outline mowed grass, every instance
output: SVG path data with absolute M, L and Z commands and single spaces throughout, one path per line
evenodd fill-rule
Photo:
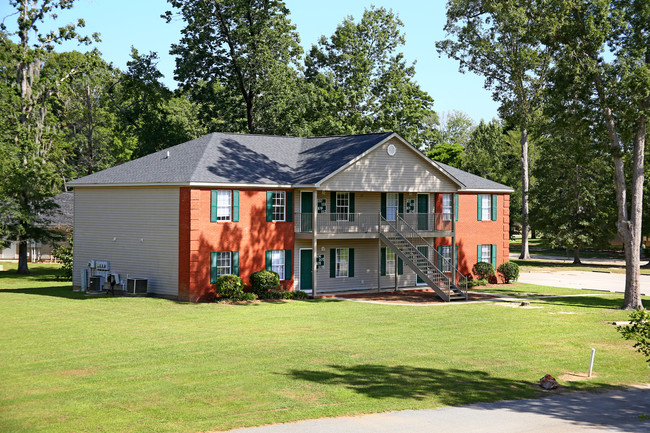
M 304 419 L 541 396 L 535 384 L 544 374 L 587 373 L 591 347 L 596 348 L 595 377 L 590 380 L 560 383 L 569 389 L 602 390 L 618 385 L 649 382 L 650 372 L 643 357 L 606 322 L 626 319 L 629 313 L 619 310 L 622 298 L 615 294 L 530 301 L 533 308 L 508 308 L 501 303 L 427 306 L 382 305 L 336 300 L 298 301 L 236 305 L 179 303 L 155 298 L 89 298 L 71 291 L 70 284 L 58 282 L 52 277 L 53 267 L 32 265 L 36 275 L 18 279 L 13 271 L 0 272 L 0 432 L 187 432 L 210 431 Z M 528 291 L 552 293 L 554 289 L 531 287 Z

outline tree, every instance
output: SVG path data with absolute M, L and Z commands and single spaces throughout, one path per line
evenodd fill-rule
M 566 103 L 578 97 L 581 103 L 597 110 L 599 124 L 606 132 L 607 147 L 613 161 L 617 209 L 617 229 L 624 241 L 626 264 L 626 284 L 623 308 L 628 309 L 642 308 L 640 288 L 640 252 L 643 196 L 645 143 L 650 112 L 650 11 L 647 1 L 596 0 L 580 2 L 556 0 L 545 5 L 539 15 L 541 40 L 553 48 L 554 62 L 552 91 L 555 97 Z M 610 55 L 603 55 L 607 49 Z
M 455 143 L 440 143 L 426 153 L 427 157 L 435 161 L 438 161 L 452 166 L 458 168 L 462 168 L 465 154 L 465 150 L 462 145 Z
M 302 53 L 295 27 L 288 18 L 289 11 L 281 0 L 225 0 L 215 1 L 193 0 L 168 0 L 185 22 L 181 40 L 172 46 L 170 53 L 177 56 L 175 74 L 183 89 L 189 92 L 198 85 L 201 90 L 211 92 L 221 100 L 218 104 L 220 113 L 233 132 L 246 130 L 250 133 L 277 133 L 282 129 L 288 129 L 283 119 L 292 117 L 292 111 L 297 105 L 294 85 L 298 80 L 298 61 Z M 167 11 L 163 16 L 169 23 L 174 17 L 173 11 Z M 278 122 L 284 126 L 278 127 Z
M 9 61 L 15 65 L 15 74 L 11 82 L 3 90 L 8 91 L 2 96 L 12 108 L 5 113 L 9 115 L 5 122 L 9 132 L 2 137 L 10 136 L 11 143 L 3 142 L 3 149 L 9 153 L 0 161 L 5 178 L 0 188 L 6 211 L 5 226 L 10 238 L 19 242 L 19 258 L 18 273 L 29 274 L 27 262 L 27 243 L 30 239 L 39 240 L 47 238 L 49 233 L 43 226 L 43 216 L 56 207 L 50 199 L 57 192 L 58 166 L 64 152 L 55 118 L 51 109 L 59 103 L 57 96 L 59 84 L 75 72 L 70 70 L 62 77 L 53 78 L 57 74 L 42 74 L 44 66 L 55 44 L 65 40 L 75 39 L 83 43 L 89 43 L 91 38 L 78 36 L 75 28 L 84 26 L 83 20 L 45 33 L 38 31 L 47 16 L 55 16 L 57 10 L 70 9 L 74 0 L 11 0 L 10 5 L 16 9 L 18 31 L 14 33 L 4 33 L 8 30 L 2 25 L 1 51 L 9 52 Z M 9 39 L 15 35 L 19 40 L 15 44 Z
M 356 23 L 353 17 L 347 17 L 330 38 L 321 37 L 317 45 L 313 46 L 305 60 L 306 68 L 305 75 L 309 83 L 314 86 L 314 105 L 310 120 L 313 124 L 312 128 L 316 134 L 343 134 L 385 131 L 395 131 L 419 148 L 432 138 L 435 115 L 432 109 L 433 99 L 414 82 L 415 65 L 407 65 L 403 54 L 397 50 L 406 42 L 400 28 L 404 25 L 393 12 L 384 8 L 372 8 L 365 11 L 360 21 Z
M 465 148 L 469 141 L 475 127 L 472 118 L 466 113 L 458 110 L 454 110 L 448 113 L 444 113 L 440 116 L 437 129 L 438 133 L 437 142 L 436 146 L 443 143 L 457 144 Z
M 499 110 L 500 116 L 519 130 L 521 147 L 522 243 L 521 259 L 529 259 L 528 235 L 529 229 L 529 162 L 528 154 L 529 136 L 539 111 L 550 61 L 546 48 L 540 43 L 530 10 L 536 1 L 494 0 L 449 0 L 447 7 L 447 22 L 444 30 L 454 38 L 436 43 L 437 50 L 459 61 L 461 73 L 469 70 L 485 77 L 485 86 L 493 90 L 493 99 L 501 104 Z

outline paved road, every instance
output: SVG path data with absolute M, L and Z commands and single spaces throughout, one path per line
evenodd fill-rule
M 522 272 L 518 280 L 520 282 L 555 287 L 561 287 L 579 289 L 585 289 L 606 290 L 616 292 L 624 292 L 625 286 L 625 274 L 620 274 L 583 271 L 554 271 L 552 272 Z M 641 291 L 642 295 L 650 295 L 650 275 L 641 275 Z
M 603 258 L 581 258 L 582 264 L 585 265 L 602 265 L 625 266 L 625 260 L 621 259 Z M 558 256 L 535 254 L 531 254 L 531 260 L 545 260 L 569 264 L 573 263 L 573 257 Z M 509 257 L 511 260 L 515 260 L 519 258 L 519 253 L 511 253 Z M 642 260 L 640 265 L 645 265 L 647 261 Z
M 650 429 L 650 419 L 645 419 L 643 415 L 650 416 L 650 385 L 600 394 L 576 393 L 553 395 L 539 399 L 477 404 L 431 410 L 403 411 L 352 417 L 330 418 L 234 430 L 239 433 L 398 433 L 462 432 L 466 433 L 483 432 L 516 433 L 612 432 L 647 433 Z

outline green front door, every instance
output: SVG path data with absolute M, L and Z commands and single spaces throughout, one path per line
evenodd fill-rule
M 418 194 L 417 197 L 418 230 L 429 230 L 429 217 L 428 213 L 429 205 L 429 194 Z
M 312 232 L 312 228 L 313 198 L 313 192 L 301 192 L 301 232 Z
M 429 258 L 428 252 L 428 248 L 425 244 L 425 246 L 417 246 L 418 251 L 420 251 L 425 257 Z M 416 283 L 419 285 L 421 284 L 425 284 L 424 280 L 421 279 L 419 275 L 417 275 L 417 279 Z
M 300 249 L 300 284 L 299 289 L 305 291 L 310 291 L 313 289 L 312 282 L 312 262 L 313 258 L 311 249 Z

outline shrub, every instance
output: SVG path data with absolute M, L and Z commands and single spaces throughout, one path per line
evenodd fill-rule
M 243 282 L 239 276 L 235 275 L 222 275 L 216 280 L 215 287 L 216 293 L 219 297 L 224 298 L 235 300 L 241 299 L 243 292 Z
M 263 298 L 266 293 L 278 287 L 280 282 L 279 278 L 279 274 L 275 272 L 266 270 L 261 270 L 251 274 L 250 279 L 253 293 L 259 296 L 257 297 Z
M 632 340 L 637 342 L 633 346 L 639 352 L 646 356 L 646 361 L 650 364 L 650 313 L 646 310 L 638 309 L 631 313 L 630 318 L 630 325 L 624 326 L 618 326 L 617 329 L 626 340 Z
M 293 292 L 291 292 L 293 295 L 293 299 L 300 300 L 309 299 L 310 295 L 307 293 L 301 290 L 297 290 Z
M 242 293 L 239 299 L 241 301 L 246 301 L 248 302 L 256 300 L 258 298 L 256 294 L 248 292 L 243 292 L 245 293 Z
M 68 245 L 60 245 L 53 249 L 52 255 L 63 264 L 60 269 L 61 274 L 57 275 L 57 279 L 61 279 L 69 281 L 73 280 L 72 279 L 73 267 L 73 246 L 72 244 L 73 240 L 72 236 L 69 236 L 66 241 L 70 244 Z
M 519 275 L 519 268 L 518 264 L 514 262 L 509 261 L 501 264 L 498 268 L 498 272 L 502 274 L 506 283 L 509 283 L 518 279 Z
M 488 284 L 488 280 L 486 279 L 478 279 L 474 280 L 469 280 L 468 282 L 468 286 L 471 287 L 480 286 L 484 286 Z
M 494 269 L 491 263 L 483 262 L 477 262 L 473 267 L 473 273 L 480 279 L 488 279 L 495 274 Z

